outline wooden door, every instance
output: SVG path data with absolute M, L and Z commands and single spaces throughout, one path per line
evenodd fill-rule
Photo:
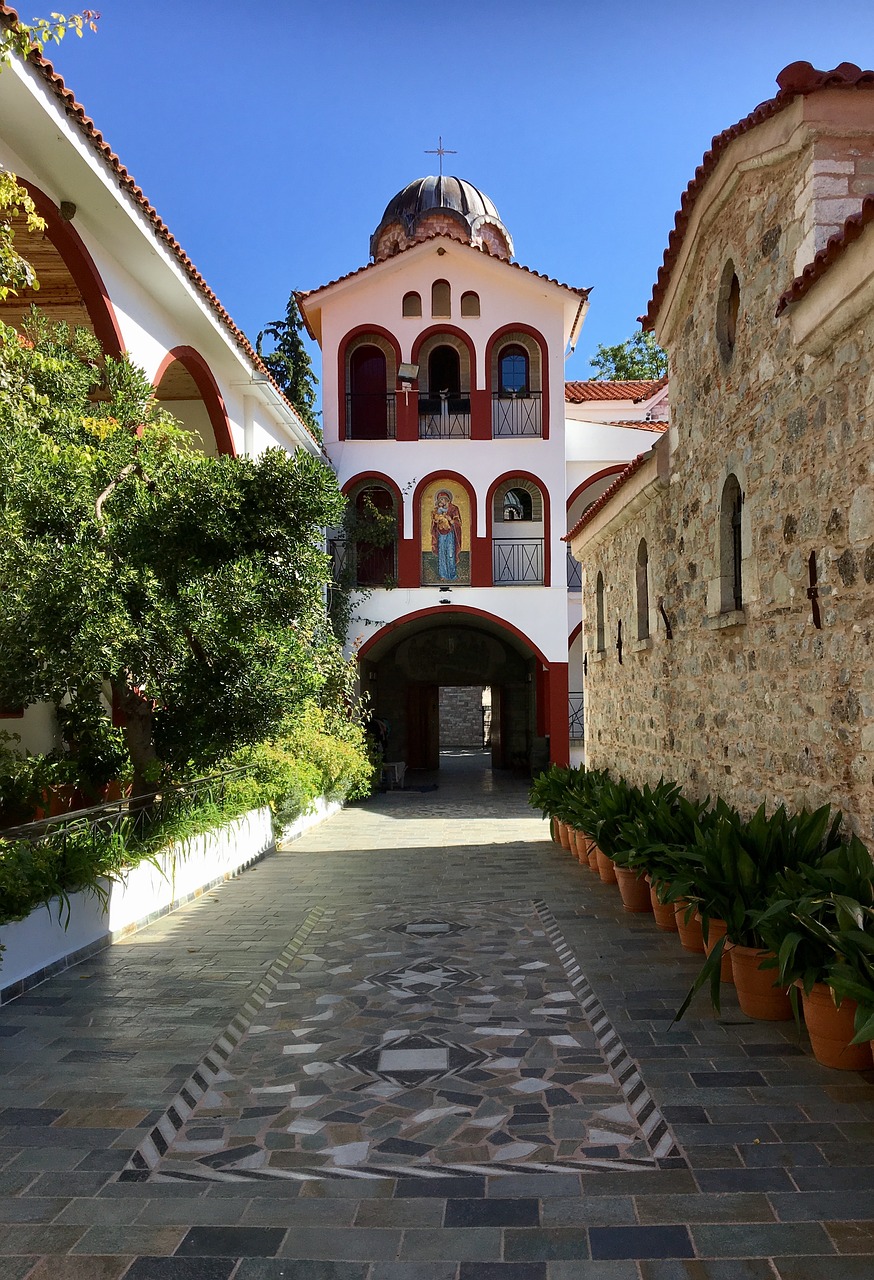
M 407 768 L 434 770 L 439 769 L 439 690 L 437 685 L 412 684 L 408 687 L 407 704 Z
M 353 351 L 350 362 L 351 396 L 349 425 L 351 437 L 355 439 L 386 439 L 388 434 L 386 364 L 385 355 L 378 347 L 363 344 Z

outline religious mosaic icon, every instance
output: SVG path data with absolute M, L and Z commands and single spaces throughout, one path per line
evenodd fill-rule
M 422 498 L 421 517 L 422 539 L 422 585 L 470 585 L 470 503 L 467 493 L 457 481 L 437 480 L 426 486 Z

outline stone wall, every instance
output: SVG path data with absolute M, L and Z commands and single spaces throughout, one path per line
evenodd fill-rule
M 672 776 L 699 796 L 720 794 L 748 813 L 762 801 L 812 807 L 828 800 L 844 810 L 865 840 L 874 837 L 874 327 L 871 314 L 841 335 L 821 356 L 803 355 L 794 347 L 788 318 L 774 318 L 777 300 L 796 274 L 795 259 L 810 232 L 813 160 L 819 139 L 799 153 L 743 172 L 685 262 L 680 316 L 671 323 L 671 418 L 669 484 L 652 486 L 635 511 L 623 510 L 623 490 L 573 541 L 584 570 L 583 595 L 587 659 L 586 759 L 638 782 Z M 743 610 L 724 609 L 721 601 L 720 498 L 727 476 L 736 474 L 742 491 Z M 715 319 L 727 261 L 732 260 L 740 285 L 740 310 L 733 351 L 720 350 Z M 651 640 L 637 643 L 635 566 L 641 537 L 648 546 Z M 599 569 L 605 578 L 606 648 L 600 655 L 595 650 L 595 583 Z M 810 555 L 815 554 L 821 627 L 816 627 L 808 590 Z M 624 640 L 621 664 L 616 643 L 620 619 Z M 674 635 L 669 640 L 659 601 Z M 853 172 L 865 170 L 857 154 Z
M 441 749 L 455 747 L 481 748 L 483 744 L 483 688 L 479 686 L 461 686 L 457 687 L 441 687 L 439 693 L 439 719 L 440 727 L 439 740 Z

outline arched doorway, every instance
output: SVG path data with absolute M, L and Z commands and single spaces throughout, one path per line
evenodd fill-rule
M 530 772 L 549 763 L 548 710 L 548 680 L 542 658 L 533 646 L 496 617 L 460 607 L 423 611 L 381 629 L 360 651 L 361 686 L 368 692 L 374 712 L 391 725 L 387 758 L 405 761 L 408 769 L 438 769 L 442 744 L 469 747 L 476 705 L 481 710 L 481 751 L 487 754 L 493 768 Z M 445 720 L 451 715 L 459 717 L 455 733 L 465 735 L 452 745 Z
M 350 357 L 350 375 L 349 436 L 355 439 L 385 439 L 388 434 L 388 408 L 385 353 L 376 345 L 364 344 L 355 348 Z

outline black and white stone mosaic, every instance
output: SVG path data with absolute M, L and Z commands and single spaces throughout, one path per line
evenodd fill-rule
M 548 910 L 540 902 L 453 903 L 451 919 L 421 918 L 398 904 L 313 914 L 237 1017 L 120 1175 L 123 1180 L 207 1179 L 223 1181 L 332 1178 L 429 1177 L 603 1168 L 654 1169 L 676 1157 L 673 1137 Z

